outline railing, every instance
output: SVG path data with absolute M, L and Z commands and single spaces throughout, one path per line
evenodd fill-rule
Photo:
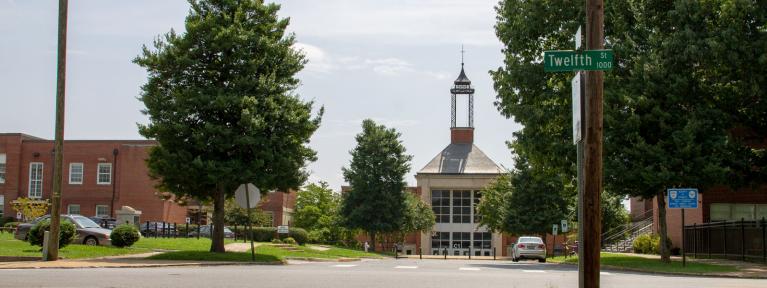
M 697 258 L 721 258 L 745 261 L 754 261 L 767 263 L 767 220 L 763 217 L 761 220 L 751 221 L 746 221 L 742 219 L 739 221 L 727 221 L 688 225 L 684 225 L 684 248 L 686 256 L 691 256 Z
M 640 220 L 633 222 L 622 227 L 618 227 L 602 234 L 602 249 L 611 248 L 614 252 L 630 250 L 632 248 L 633 240 L 640 235 L 651 233 L 653 212 L 652 210 L 648 210 L 638 217 Z

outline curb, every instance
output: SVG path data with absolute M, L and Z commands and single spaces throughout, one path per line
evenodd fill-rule
M 763 277 L 755 276 L 737 275 L 715 274 L 688 273 L 686 272 L 675 272 L 653 271 L 645 270 L 641 269 L 624 267 L 608 265 L 601 265 L 601 269 L 607 269 L 612 270 L 634 272 L 638 272 L 647 274 L 660 275 L 688 276 L 704 277 L 713 278 L 721 278 L 744 279 L 767 279 L 767 274 Z M 551 262 L 551 263 L 564 265 L 577 266 L 577 263 L 555 262 Z
M 152 268 L 175 267 L 201 267 L 224 266 L 229 266 L 242 265 L 246 266 L 269 265 L 285 265 L 288 263 L 284 261 L 273 261 L 271 262 L 231 262 L 209 263 L 162 263 L 152 264 L 120 265 L 111 266 L 95 265 L 86 265 L 74 267 L 42 267 L 38 266 L 32 267 L 0 267 L 0 270 L 13 269 L 75 269 L 98 268 Z
M 323 258 L 299 257 L 285 257 L 285 260 L 310 261 L 308 262 L 348 262 L 361 261 L 361 259 L 359 258 L 339 258 L 335 259 Z

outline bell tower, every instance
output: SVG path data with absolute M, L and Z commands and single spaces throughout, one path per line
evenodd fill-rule
M 473 107 L 474 89 L 464 71 L 464 61 L 463 56 L 465 51 L 462 46 L 461 53 L 461 70 L 459 76 L 454 82 L 454 86 L 450 89 L 451 95 L 451 143 L 456 144 L 473 144 L 473 136 L 474 132 L 473 121 Z M 457 101 L 468 101 L 467 109 L 466 114 L 468 118 L 465 126 L 458 126 L 457 111 Z

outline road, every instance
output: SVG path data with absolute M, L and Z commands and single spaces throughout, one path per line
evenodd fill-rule
M 500 261 L 438 260 L 388 259 L 341 263 L 335 262 L 298 262 L 285 266 L 243 266 L 134 268 L 62 269 L 0 270 L 0 287 L 161 287 L 165 288 L 182 287 L 314 287 L 318 288 L 361 287 L 369 288 L 388 287 L 437 287 L 441 288 L 476 287 L 577 287 L 577 272 L 573 266 L 527 262 L 515 263 Z M 686 288 L 712 287 L 767 288 L 767 280 L 694 277 L 664 276 L 613 271 L 602 271 L 602 287 L 632 288 L 661 287 Z

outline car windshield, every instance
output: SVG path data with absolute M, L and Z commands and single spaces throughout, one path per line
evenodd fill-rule
M 71 218 L 75 221 L 77 222 L 78 226 L 82 227 L 83 228 L 101 228 L 101 226 L 90 219 L 82 216 L 72 216 Z
M 542 239 L 537 237 L 521 237 L 518 242 L 523 243 L 543 243 Z

